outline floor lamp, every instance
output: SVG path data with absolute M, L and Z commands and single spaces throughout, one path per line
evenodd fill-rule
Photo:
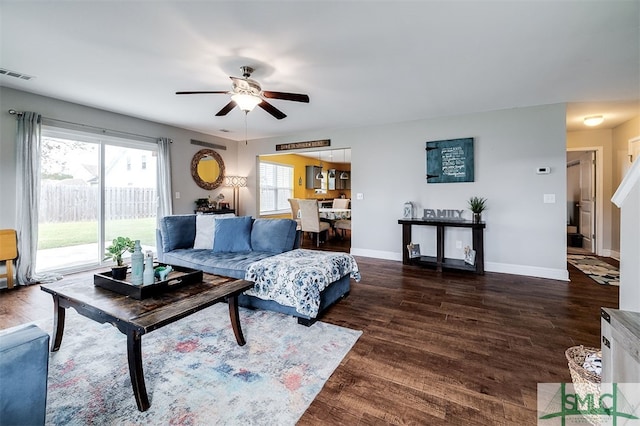
M 238 217 L 240 215 L 239 206 L 239 187 L 247 187 L 247 178 L 240 176 L 225 176 L 225 186 L 233 187 L 233 200 L 235 213 Z

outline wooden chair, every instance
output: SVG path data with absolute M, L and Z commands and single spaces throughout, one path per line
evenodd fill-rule
M 351 231 L 351 220 L 349 219 L 341 219 L 334 222 L 333 226 L 337 233 L 338 230 L 342 231 L 341 232 L 341 238 L 344 238 L 345 234 L 346 229 L 347 230 Z
M 333 203 L 332 208 L 336 209 L 348 209 L 349 207 L 350 199 L 346 199 L 338 198 L 333 200 Z
M 297 225 L 297 229 L 301 229 L 300 208 L 299 203 L 299 199 L 293 198 L 289 198 L 288 200 L 290 204 L 292 212 L 292 219 L 296 221 Z
M 321 221 L 319 215 L 318 204 L 317 200 L 308 200 L 300 199 L 299 202 L 301 217 L 301 230 L 304 238 L 304 232 L 310 232 L 316 235 L 316 244 L 319 248 L 320 240 L 320 234 L 323 232 L 328 233 L 331 226 L 330 223 Z
M 4 274 L 0 274 L 0 278 L 7 278 L 7 288 L 9 289 L 13 288 L 13 260 L 17 258 L 17 238 L 16 231 L 12 229 L 4 229 L 0 231 L 0 261 L 6 261 L 6 270 Z

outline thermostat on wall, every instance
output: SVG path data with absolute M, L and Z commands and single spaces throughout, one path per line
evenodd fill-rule
M 539 167 L 536 169 L 536 173 L 539 174 L 549 174 L 550 172 L 550 167 Z

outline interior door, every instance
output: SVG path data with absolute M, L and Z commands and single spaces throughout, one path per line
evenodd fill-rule
M 594 252 L 595 244 L 595 174 L 595 151 L 586 151 L 580 157 L 580 192 L 579 213 L 580 217 L 579 226 L 579 231 L 583 238 L 583 248 L 590 252 Z

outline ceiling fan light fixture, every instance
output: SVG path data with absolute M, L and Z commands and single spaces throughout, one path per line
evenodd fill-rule
M 242 110 L 246 112 L 252 111 L 256 106 L 262 102 L 262 98 L 252 95 L 239 93 L 241 94 L 235 94 L 230 97 L 238 106 Z
M 595 116 L 591 116 L 585 117 L 583 121 L 586 126 L 590 126 L 591 127 L 599 125 L 603 123 L 604 119 L 605 118 L 601 115 L 593 115 Z

